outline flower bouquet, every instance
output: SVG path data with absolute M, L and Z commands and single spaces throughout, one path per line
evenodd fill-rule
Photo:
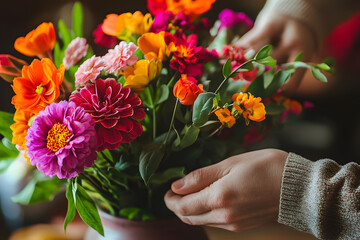
M 96 56 L 82 33 L 83 16 L 81 3 L 75 3 L 73 10 L 73 24 L 70 30 L 61 19 L 57 26 L 58 39 L 52 23 L 43 23 L 24 37 L 19 37 L 14 45 L 19 52 L 35 59 L 30 63 L 9 55 L 0 55 L 0 75 L 11 84 L 15 94 L 12 101 L 16 109 L 15 114 L 0 112 L 0 132 L 4 137 L 0 145 L 1 166 L 3 171 L 16 158 L 20 151 L 34 168 L 33 178 L 22 192 L 12 198 L 16 203 L 29 204 L 51 200 L 56 193 L 65 189 L 68 202 L 68 211 L 63 228 L 74 218 L 76 210 L 85 223 L 103 235 L 104 233 L 98 209 L 118 217 L 144 221 L 172 217 L 163 202 L 164 193 L 168 190 L 172 181 L 197 168 L 217 162 L 228 156 L 245 151 L 253 142 L 260 141 L 273 125 L 284 122 L 288 113 L 298 114 L 303 110 L 300 103 L 285 96 L 283 85 L 298 68 L 311 68 L 314 76 L 321 81 L 327 80 L 320 70 L 331 71 L 331 60 L 317 65 L 300 62 L 301 54 L 292 62 L 278 66 L 275 59 L 270 56 L 271 46 L 265 46 L 259 52 L 245 51 L 235 46 L 236 39 L 252 27 L 253 22 L 244 13 L 237 13 L 227 9 L 222 11 L 217 21 L 211 27 L 209 19 L 199 17 L 211 8 L 213 1 L 160 1 L 148 0 L 149 13 L 144 15 L 140 12 L 118 14 L 109 14 L 94 32 L 94 42 L 108 51 L 104 56 Z

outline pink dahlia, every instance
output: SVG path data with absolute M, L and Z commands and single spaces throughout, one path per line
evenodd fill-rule
M 63 60 L 63 63 L 66 69 L 68 69 L 72 66 L 73 66 L 83 58 L 86 56 L 88 48 L 88 45 L 86 44 L 86 40 L 87 39 L 78 37 L 74 39 L 70 42 L 70 43 L 65 51 L 65 56 Z
M 96 44 L 102 47 L 104 47 L 108 49 L 112 48 L 119 43 L 119 41 L 116 37 L 108 35 L 103 32 L 102 27 L 103 24 L 99 24 L 95 30 L 93 32 L 94 40 Z
M 38 168 L 38 170 L 51 177 L 56 175 L 60 178 L 71 178 L 84 171 L 84 167 L 91 167 L 97 157 L 96 151 L 96 138 L 95 123 L 91 118 L 90 114 L 86 113 L 84 109 L 71 102 L 63 101 L 57 103 L 53 103 L 46 107 L 45 110 L 40 112 L 28 130 L 26 139 L 27 155 L 30 159 L 30 163 Z
M 128 65 L 134 65 L 138 59 L 138 58 L 134 53 L 138 48 L 134 43 L 130 42 L 129 44 L 124 41 L 122 41 L 117 45 L 116 45 L 114 49 L 110 49 L 107 54 L 103 57 L 103 59 L 106 63 L 105 69 L 104 69 L 106 73 L 114 73 L 115 75 L 119 75 L 121 70 L 125 70 L 126 69 Z
M 104 68 L 105 64 L 101 57 L 92 56 L 90 59 L 88 59 L 80 66 L 75 74 L 75 85 L 78 86 L 83 87 L 87 85 L 89 81 L 94 82 L 100 73 Z
M 122 143 L 129 143 L 142 134 L 143 129 L 139 121 L 145 118 L 145 113 L 140 98 L 127 87 L 122 88 L 121 84 L 110 78 L 105 80 L 99 79 L 93 84 L 84 88 L 70 96 L 70 101 L 74 102 L 75 104 L 84 108 L 87 113 L 90 113 L 96 124 L 95 128 L 96 128 L 98 143 L 98 151 L 102 151 L 105 149 L 115 149 Z

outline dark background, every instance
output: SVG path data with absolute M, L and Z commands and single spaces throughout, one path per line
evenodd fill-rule
M 302 116 L 295 121 L 291 121 L 287 126 L 274 132 L 265 141 L 253 148 L 274 147 L 289 151 L 293 151 L 314 160 L 325 157 L 329 157 L 343 164 L 350 161 L 359 161 L 360 155 L 360 131 L 359 70 L 353 64 L 352 59 L 349 59 L 349 64 L 338 65 L 337 73 L 331 80 L 337 83 L 336 87 L 324 93 L 305 97 L 316 105 L 313 109 L 306 110 Z M 74 1 L 69 0 L 57 1 L 40 0 L 18 1 L 3 1 L 0 8 L 0 53 L 13 55 L 19 58 L 26 59 L 30 64 L 32 60 L 15 51 L 13 44 L 17 37 L 26 35 L 30 31 L 43 22 L 53 21 L 56 30 L 57 22 L 61 17 L 69 27 L 71 23 L 71 9 Z M 94 47 L 92 32 L 103 20 L 108 13 L 115 13 L 132 12 L 139 10 L 146 14 L 146 0 L 114 1 L 94 1 L 83 1 L 84 13 L 84 37 L 88 38 L 88 43 Z M 218 0 L 213 6 L 212 10 L 205 15 L 214 20 L 222 9 L 227 8 L 245 12 L 254 19 L 265 1 L 248 1 L 232 0 L 224 1 Z M 9 83 L 0 80 L 0 110 L 13 112 L 14 108 L 11 104 L 11 98 L 14 94 Z M 47 212 L 41 211 L 29 213 L 39 217 L 34 217 L 22 222 L 23 225 L 47 221 L 49 217 L 65 210 L 67 206 Z M 20 226 L 14 225 L 9 227 L 5 224 L 0 211 L 0 239 L 7 239 L 7 235 L 15 228 Z M 359 54 L 359 40 L 353 47 L 352 54 Z M 0 197 L 4 194 L 0 191 Z

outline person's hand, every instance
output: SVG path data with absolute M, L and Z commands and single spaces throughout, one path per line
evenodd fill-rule
M 306 62 L 310 60 L 317 49 L 317 41 L 314 32 L 307 25 L 296 19 L 286 15 L 278 13 L 269 13 L 256 20 L 255 26 L 240 39 L 235 45 L 247 50 L 251 49 L 258 51 L 263 46 L 269 44 L 273 45 L 272 53 L 272 57 L 277 60 L 279 64 L 287 62 L 293 61 L 300 52 L 303 52 L 302 61 Z M 299 85 L 305 73 L 305 69 L 299 69 L 292 77 L 285 87 L 289 92 L 294 92 Z
M 206 225 L 226 229 L 232 231 L 240 231 L 258 226 L 271 221 L 276 221 L 278 213 L 282 175 L 284 166 L 288 153 L 280 150 L 272 149 L 267 149 L 246 153 L 231 157 L 217 164 L 193 171 L 183 178 L 173 183 L 171 189 L 165 194 L 165 202 L 168 208 L 174 212 L 183 222 L 194 225 Z

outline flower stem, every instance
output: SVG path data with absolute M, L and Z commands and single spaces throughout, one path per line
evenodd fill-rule
M 213 132 L 209 135 L 206 137 L 209 138 L 213 136 L 223 129 L 224 127 L 224 125 L 222 125 L 219 127 Z
M 152 109 L 153 113 L 153 139 L 157 138 L 156 137 L 156 108 L 155 105 Z
M 166 138 L 163 144 L 165 145 L 167 141 L 171 131 L 174 121 L 176 111 L 179 100 L 177 98 L 176 101 L 173 112 L 169 128 Z
M 241 68 L 245 65 L 249 63 L 254 61 L 253 59 L 248 61 L 247 61 L 242 64 L 236 68 L 225 78 L 224 79 L 214 93 L 217 95 L 224 83 L 230 78 Z

